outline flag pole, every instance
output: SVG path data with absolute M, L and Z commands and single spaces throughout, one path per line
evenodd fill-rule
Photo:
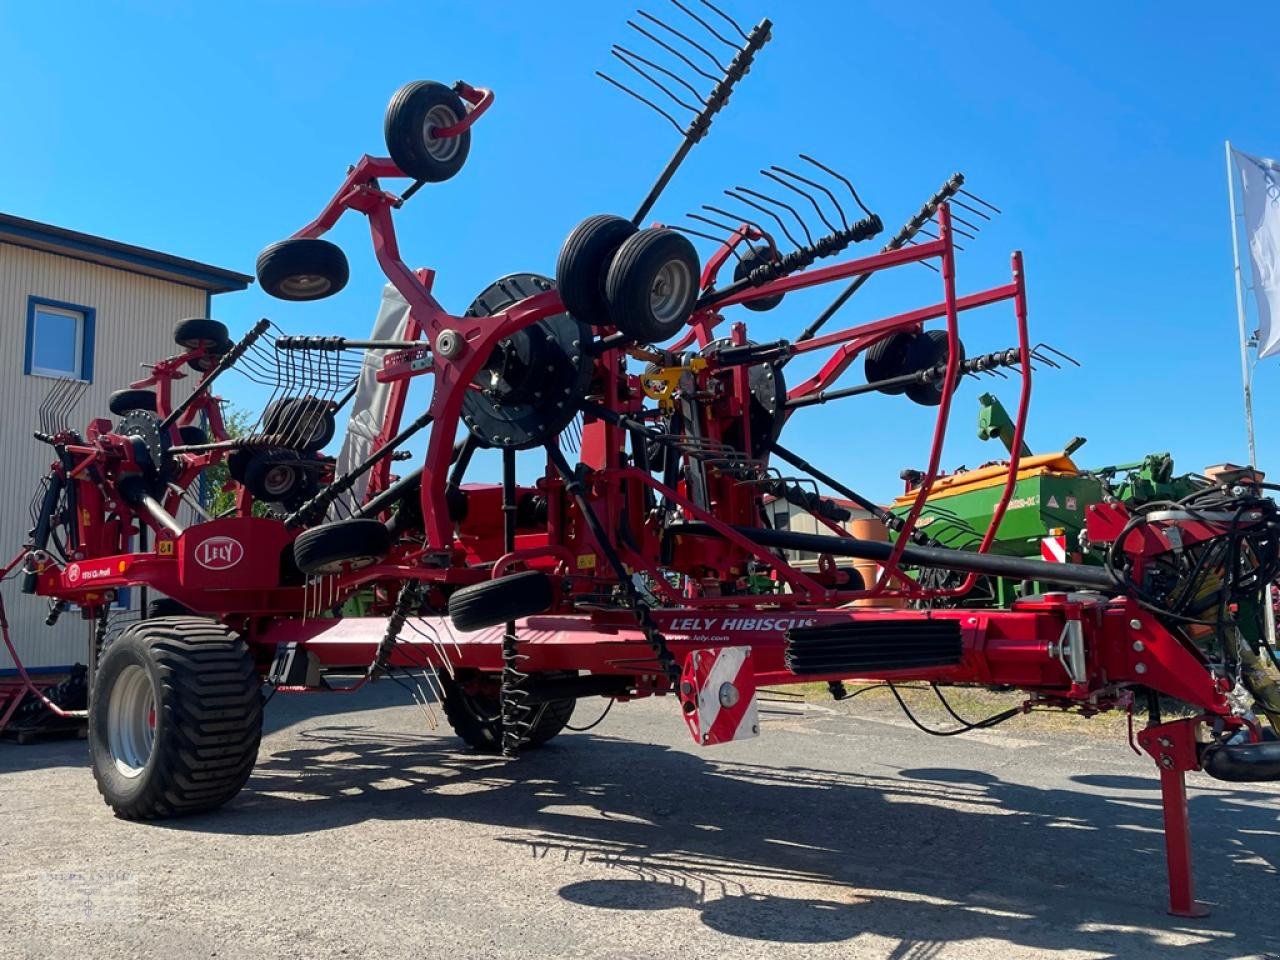
M 1244 404 L 1250 466 L 1255 468 L 1257 461 L 1256 455 L 1252 401 L 1251 372 L 1249 365 L 1244 293 L 1240 258 L 1231 145 L 1228 139 L 1225 144 L 1227 180 L 1233 252 L 1235 287 L 1240 343 Z

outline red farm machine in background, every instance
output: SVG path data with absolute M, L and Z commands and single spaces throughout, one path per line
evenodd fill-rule
M 183 351 L 113 398 L 111 418 L 39 433 L 54 452 L 29 541 L 6 571 L 20 572 L 26 592 L 51 598 L 51 618 L 74 605 L 92 626 L 89 726 L 94 775 L 107 802 L 124 818 L 158 818 L 219 807 L 247 782 L 261 735 L 263 682 L 277 692 L 345 693 L 377 678 L 426 673 L 454 730 L 475 748 L 513 755 L 559 733 L 578 699 L 673 694 L 695 739 L 706 745 L 755 735 L 758 686 L 825 680 L 838 696 L 847 680 L 1022 688 L 1026 704 L 966 727 L 987 728 L 1024 711 L 1058 709 L 1090 715 L 1166 694 L 1193 706 L 1192 715 L 1162 722 L 1156 710 L 1136 740 L 1160 766 L 1174 912 L 1194 914 L 1183 773 L 1199 769 L 1226 780 L 1280 779 L 1280 747 L 1252 705 L 1275 693 L 1263 667 L 1262 603 L 1280 567 L 1276 505 L 1248 477 L 1132 513 L 1103 503 L 1088 517 L 1088 541 L 1104 564 L 1053 563 L 988 553 L 1016 483 L 1037 348 L 1029 336 L 1024 263 L 1015 252 L 1007 282 L 970 292 L 957 287 L 954 236 L 997 212 L 953 175 L 877 253 L 844 255 L 883 230 L 848 179 L 815 157 L 765 168 L 756 187 L 735 187 L 676 226 L 643 225 L 688 151 L 701 139 L 771 34 L 767 19 L 747 32 L 704 0 L 692 25 L 710 34 L 705 45 L 653 18 L 632 26 L 662 50 L 707 57 L 704 90 L 623 46 L 614 56 L 692 115 L 686 122 L 607 76 L 681 129 L 681 145 L 633 216 L 590 216 L 562 243 L 554 279 L 530 273 L 504 275 L 456 315 L 435 301 L 432 270 L 408 268 L 397 245 L 393 214 L 425 184 L 451 179 L 467 160 L 473 125 L 494 102 L 490 90 L 420 81 L 401 88 L 386 112 L 387 157 L 362 156 L 315 220 L 259 255 L 258 280 L 269 295 L 308 301 L 338 293 L 349 277 L 345 255 L 322 236 L 348 211 L 367 217 L 377 261 L 404 304 L 394 337 L 285 336 L 265 319 L 236 342 L 212 319 L 185 320 L 174 337 Z M 790 417 L 802 407 L 868 392 L 897 393 L 937 411 L 925 469 L 910 509 L 894 516 L 780 442 Z M 948 550 L 915 525 L 938 471 L 954 391 L 964 376 L 1005 367 L 1022 378 L 1003 492 L 978 550 Z M 900 313 L 828 333 L 823 326 L 871 276 L 918 263 L 935 268 L 939 291 Z M 760 342 L 748 336 L 747 312 L 781 308 L 789 292 L 841 283 L 838 297 L 797 339 Z M 1062 588 L 990 610 L 946 606 L 984 575 L 1053 582 Z M 965 351 L 961 319 L 979 307 L 1002 307 L 1012 318 L 1010 336 L 982 354 Z M 215 393 L 241 379 L 269 392 L 254 424 L 232 437 Z M 849 512 L 819 491 L 823 487 L 866 509 L 897 533 L 892 543 L 855 538 L 842 525 Z M 761 507 L 779 497 L 814 513 L 826 533 L 773 529 Z M 119 627 L 107 611 L 124 586 L 161 594 L 143 619 Z M 466 479 L 474 453 L 500 450 L 502 478 L 483 484 Z M 813 375 L 787 386 L 787 363 L 808 352 L 824 359 Z M 393 474 L 409 439 L 426 434 L 421 465 Z M 430 377 L 426 409 L 408 410 L 408 385 Z M 326 454 L 341 413 L 353 424 L 337 457 Z M 785 558 L 796 549 L 820 556 L 816 570 L 800 569 Z M 945 587 L 927 587 L 920 570 L 955 571 Z M 199 489 L 224 472 L 218 508 Z M 875 561 L 880 575 L 865 583 L 852 562 Z M 866 383 L 838 385 L 860 357 Z M 192 375 L 198 383 L 178 401 L 171 382 Z M 705 264 L 689 237 L 711 244 Z

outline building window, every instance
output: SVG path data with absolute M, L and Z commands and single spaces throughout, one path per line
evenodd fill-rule
M 29 296 L 28 304 L 24 372 L 29 375 L 92 380 L 95 311 L 88 307 Z

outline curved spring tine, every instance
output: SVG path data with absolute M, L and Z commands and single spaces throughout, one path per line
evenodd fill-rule
M 821 169 L 844 184 L 851 194 L 858 207 L 868 216 L 873 216 L 872 212 L 862 201 L 851 181 L 845 176 L 810 156 L 802 153 L 799 158 Z
M 768 239 L 771 246 L 776 250 L 776 246 L 771 235 L 760 224 L 748 217 L 703 203 L 702 209 L 718 214 L 738 223 L 743 223 L 751 227 Z
M 919 232 L 935 240 L 941 239 L 939 235 L 922 226 L 919 228 Z M 952 246 L 959 251 L 963 251 L 965 248 L 959 244 L 953 241 Z
M 731 236 L 738 228 L 704 216 L 700 214 L 691 212 L 685 215 L 689 218 L 696 220 L 725 231 Z
M 619 44 L 614 44 L 611 50 L 616 56 L 620 53 L 639 61 L 656 70 L 660 71 L 685 87 L 701 104 L 705 106 L 706 100 L 693 85 L 673 71 L 656 62 L 650 60 Z
M 926 267 L 936 273 L 940 272 L 938 268 L 933 264 L 922 260 L 923 261 L 918 261 L 921 265 Z M 907 243 L 911 245 L 920 245 L 919 242 L 913 239 L 908 239 Z
M 822 191 L 829 198 L 836 210 L 841 220 L 843 228 L 847 229 L 849 225 L 846 215 L 841 205 L 831 190 L 823 184 L 809 179 L 773 163 L 771 169 Z M 835 228 L 828 223 L 828 225 L 834 232 Z M 828 222 L 824 218 L 824 223 Z
M 1003 213 L 997 206 L 965 189 L 961 188 L 958 192 L 993 211 L 997 214 Z
M 709 240 L 723 246 L 726 242 L 725 238 L 721 237 L 689 227 L 680 225 L 671 225 L 671 229 L 694 236 Z M 741 261 L 742 257 L 737 251 L 736 247 L 731 247 L 730 252 L 734 255 L 737 260 Z
M 806 198 L 814 208 L 823 224 L 833 233 L 837 232 L 837 228 L 829 222 L 817 201 L 813 196 L 781 178 L 769 170 L 762 169 L 759 173 L 770 179 Z
M 1054 369 L 1062 369 L 1062 365 L 1058 363 L 1054 360 L 1040 353 L 1037 349 L 1033 349 L 1031 353 L 1032 358 Z
M 1033 352 L 1042 350 L 1047 350 L 1053 354 L 1067 361 L 1077 367 L 1081 366 L 1080 361 L 1060 350 L 1046 343 L 1042 342 L 1033 347 Z
M 707 0 L 699 0 L 703 5 L 714 12 L 731 25 L 743 40 L 744 42 L 748 42 L 750 38 L 736 21 L 726 13 Z
M 762 212 L 773 218 L 778 224 L 784 235 L 796 247 L 802 246 L 790 233 L 785 224 L 776 213 L 745 197 L 739 195 L 730 190 L 726 189 L 724 192 L 727 196 L 745 203 L 749 206 Z
M 719 82 L 719 78 L 703 69 L 696 64 L 687 56 L 631 20 L 627 20 L 626 24 L 682 61 L 699 75 L 713 83 Z
M 668 24 L 655 17 L 643 10 L 638 9 L 637 14 L 645 18 L 651 22 L 683 40 L 703 54 L 712 61 L 723 74 L 728 72 L 726 68 L 713 53 L 699 43 Z
M 953 212 L 951 218 L 954 223 L 959 223 L 976 232 L 981 231 L 981 226 L 964 219 L 957 214 Z
M 949 202 L 957 206 L 989 221 L 993 219 L 990 215 L 981 210 L 974 207 L 954 197 Z
M 812 235 L 803 219 L 792 206 L 753 189 L 739 186 L 734 189 L 758 199 L 785 209 L 791 213 L 801 228 L 806 238 L 807 243 L 811 245 L 813 241 Z
M 648 74 L 633 63 L 618 49 L 612 49 L 611 54 L 630 69 L 667 95 L 677 105 L 696 114 L 700 108 L 684 101 L 653 77 Z
M 648 106 L 669 121 L 679 134 L 684 134 L 684 128 L 664 109 L 643 96 L 631 90 L 627 87 L 601 71 L 595 71 L 596 75 Z
M 734 43 L 723 36 L 707 22 L 685 6 L 680 0 L 671 0 L 672 4 L 701 25 L 713 36 L 732 49 L 736 52 L 740 52 L 740 48 Z

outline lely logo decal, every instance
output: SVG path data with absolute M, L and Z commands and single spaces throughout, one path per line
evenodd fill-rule
M 74 584 L 79 582 L 81 575 L 81 570 L 79 564 L 73 562 L 66 567 L 66 578 L 69 583 Z
M 230 537 L 219 536 L 206 539 L 195 548 L 195 560 L 203 567 L 210 570 L 225 570 L 237 565 L 244 556 L 244 549 L 240 542 Z

